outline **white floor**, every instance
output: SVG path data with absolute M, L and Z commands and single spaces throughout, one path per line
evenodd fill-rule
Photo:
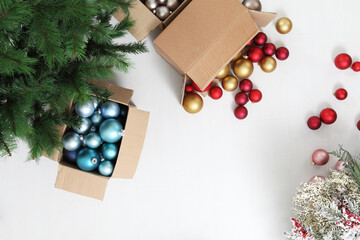
M 179 104 L 181 78 L 155 51 L 152 45 L 156 32 L 146 39 L 151 53 L 133 57 L 134 67 L 128 74 L 119 74 L 115 83 L 136 90 L 132 101 L 140 108 L 151 112 L 149 127 L 145 144 L 136 176 L 132 181 L 111 179 L 103 202 L 55 189 L 54 184 L 57 172 L 57 164 L 44 158 L 38 163 L 25 163 L 28 147 L 22 143 L 12 158 L 0 160 L 0 240 L 45 239 L 72 239 L 177 240 L 236 240 L 241 239 L 254 240 L 283 239 L 283 232 L 288 230 L 292 196 L 301 182 L 315 175 L 326 175 L 336 162 L 334 158 L 324 167 L 311 166 L 311 153 L 320 147 L 329 150 L 336 149 L 339 143 L 356 152 L 359 145 L 360 133 L 354 125 L 360 118 L 360 73 L 355 73 L 351 70 L 341 71 L 335 68 L 333 60 L 337 53 L 346 51 L 359 61 L 360 30 L 358 31 L 360 2 L 356 0 L 339 1 L 335 0 L 320 1 L 306 0 L 262 0 L 264 10 L 278 12 L 280 17 L 289 16 L 294 24 L 293 31 L 287 35 L 279 35 L 272 23 L 264 31 L 276 45 L 288 47 L 291 55 L 288 61 L 278 63 L 278 69 L 272 74 L 263 73 L 258 66 L 251 79 L 263 93 L 263 100 L 257 104 L 248 104 L 249 117 L 241 122 L 233 116 L 234 101 L 232 93 L 227 93 L 218 101 L 207 98 L 202 112 L 196 115 L 187 114 Z M 306 125 L 307 118 L 328 106 L 332 107 L 338 112 L 338 120 L 333 126 L 324 126 L 318 131 L 310 131 Z M 349 98 L 342 102 L 335 99 L 333 92 L 340 85 L 349 91 Z M 125 41 L 134 41 L 133 36 L 127 35 Z

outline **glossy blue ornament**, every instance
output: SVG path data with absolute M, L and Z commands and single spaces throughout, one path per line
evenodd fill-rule
M 108 119 L 101 123 L 99 130 L 99 133 L 101 137 L 105 142 L 110 143 L 114 143 L 118 141 L 122 138 L 123 134 L 123 126 L 118 120 L 114 119 Z
M 63 151 L 63 156 L 66 161 L 72 163 L 76 163 L 77 153 L 78 155 L 78 150 L 74 151 L 69 151 L 65 149 Z
M 102 141 L 102 140 L 99 134 L 94 132 L 90 132 L 92 133 L 87 134 L 85 138 L 85 143 L 87 147 L 92 148 L 94 149 L 99 147 L 101 145 Z
M 87 148 L 84 148 L 80 150 L 77 157 L 76 162 L 79 168 L 84 171 L 92 171 L 96 169 L 99 166 L 100 162 L 100 157 L 98 153 L 95 150 Z
M 64 145 L 64 148 L 69 151 L 74 151 L 80 148 L 82 141 L 79 135 L 80 134 L 78 134 L 74 132 L 69 132 L 63 137 L 62 141 Z
M 115 144 L 111 143 L 106 143 L 102 145 L 101 149 L 101 153 L 103 157 L 107 160 L 111 160 L 115 159 L 118 153 L 118 148 Z
M 103 120 L 103 118 L 101 114 L 96 111 L 95 111 L 93 115 L 91 117 L 91 121 L 94 126 L 99 126 Z
M 111 101 L 106 101 L 106 102 L 102 104 L 101 109 L 101 113 L 104 118 L 117 118 L 120 114 L 120 109 L 119 104 Z
M 92 124 L 89 118 L 82 118 L 82 120 L 80 126 L 78 128 L 74 128 L 75 132 L 77 132 L 79 134 L 84 134 L 88 133 L 91 127 L 91 123 Z
M 98 168 L 99 173 L 104 176 L 110 176 L 112 174 L 114 167 L 113 163 L 110 161 L 106 160 L 102 162 L 101 162 Z
M 89 117 L 93 114 L 95 109 L 92 100 L 87 100 L 89 101 L 81 102 L 77 102 L 75 105 L 75 110 L 78 115 L 82 117 Z

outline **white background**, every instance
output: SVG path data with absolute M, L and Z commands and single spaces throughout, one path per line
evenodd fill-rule
M 150 53 L 132 57 L 134 68 L 127 74 L 120 74 L 113 82 L 135 90 L 133 101 L 140 109 L 151 111 L 148 132 L 136 176 L 133 180 L 110 179 L 103 202 L 63 191 L 54 188 L 58 164 L 45 158 L 38 163 L 25 161 L 28 149 L 22 142 L 12 158 L 0 160 L 0 240 L 20 239 L 66 239 L 187 240 L 284 239 L 283 232 L 289 230 L 291 213 L 292 197 L 300 183 L 316 175 L 327 175 L 336 162 L 334 158 L 324 167 L 311 166 L 311 153 L 318 148 L 334 150 L 340 142 L 348 149 L 357 153 L 360 133 L 355 126 L 360 117 L 360 74 L 351 70 L 341 71 L 335 68 L 333 60 L 337 53 L 346 51 L 356 59 L 360 59 L 359 41 L 360 33 L 358 29 L 360 1 L 354 0 L 295 0 L 262 0 L 264 10 L 276 12 L 281 16 L 290 17 L 295 27 L 289 35 L 278 34 L 272 22 L 264 31 L 276 46 L 287 46 L 291 52 L 288 61 L 279 62 L 276 71 L 270 74 L 263 73 L 257 65 L 251 79 L 264 95 L 260 103 L 246 105 L 250 113 L 246 120 L 237 120 L 233 114 L 235 93 L 225 93 L 221 100 L 205 99 L 203 111 L 196 115 L 187 114 L 179 104 L 182 79 L 154 50 L 152 42 L 158 31 L 146 39 Z M 309 116 L 318 114 L 325 107 L 332 107 L 338 112 L 338 120 L 332 126 L 324 126 L 318 131 L 310 131 L 305 124 Z M 332 94 L 339 86 L 348 89 L 349 97 L 344 101 L 338 101 Z M 124 41 L 135 41 L 131 35 L 127 35 Z

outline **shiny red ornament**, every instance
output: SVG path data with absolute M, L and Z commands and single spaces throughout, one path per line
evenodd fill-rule
M 246 118 L 248 114 L 248 109 L 247 111 L 246 107 L 242 106 L 239 106 L 235 108 L 234 113 L 235 117 L 239 119 L 244 119 Z
M 190 93 L 194 91 L 195 90 L 193 86 L 188 84 L 188 85 L 185 86 L 185 91 L 186 93 Z
M 320 114 L 320 118 L 323 123 L 326 124 L 332 124 L 336 121 L 337 117 L 337 113 L 332 109 L 331 108 L 327 108 L 323 110 L 322 110 Z
M 289 56 L 289 51 L 288 49 L 284 47 L 281 47 L 277 49 L 275 54 L 276 54 L 277 59 L 282 60 L 286 60 Z
M 251 91 L 253 87 L 253 82 L 252 84 L 251 80 L 247 79 L 243 79 L 243 81 L 242 79 L 239 85 L 241 91 L 244 92 L 249 92 Z
M 249 94 L 249 98 L 251 102 L 255 103 L 259 102 L 262 98 L 262 94 L 261 91 L 260 91 L 256 89 L 252 90 L 251 90 Z
M 240 92 L 236 94 L 235 99 L 236 104 L 241 105 L 245 105 L 249 100 L 249 99 L 246 93 L 242 92 Z
M 261 48 L 257 46 L 254 46 L 250 48 L 247 53 L 248 56 L 250 61 L 254 62 L 258 62 L 262 60 L 264 54 L 262 49 Z
M 338 89 L 337 89 L 334 95 L 335 95 L 335 97 L 339 100 L 343 100 L 347 98 L 348 94 L 346 90 L 342 88 Z
M 266 43 L 263 47 L 263 51 L 265 55 L 270 56 L 274 55 L 276 51 L 276 48 L 274 44 L 272 43 Z
M 313 130 L 316 130 L 320 128 L 322 124 L 321 120 L 320 118 L 316 116 L 313 116 L 309 118 L 307 122 L 308 127 Z
M 209 95 L 212 99 L 216 100 L 221 98 L 223 94 L 223 92 L 221 88 L 217 86 L 213 87 L 209 90 Z
M 254 38 L 252 39 L 248 42 L 246 46 L 251 46 L 254 42 Z
M 317 183 L 320 182 L 324 183 L 326 182 L 326 178 L 322 176 L 315 176 L 311 178 L 308 182 L 309 184 L 313 183 Z
M 204 90 L 201 90 L 197 84 L 193 81 L 192 80 L 192 85 L 196 91 L 201 92 L 206 92 L 211 88 L 212 84 L 211 82 Z
M 264 46 L 262 45 L 266 44 L 267 40 L 267 37 L 265 33 L 261 32 L 260 32 L 255 36 L 254 40 L 255 44 L 259 46 Z
M 312 155 L 312 160 L 313 164 L 318 165 L 324 165 L 329 162 L 330 157 L 327 151 L 326 151 L 322 149 L 319 149 L 315 151 L 314 152 Z
M 360 119 L 357 124 L 357 127 L 360 132 Z
M 358 72 L 360 71 L 360 62 L 356 61 L 358 62 L 354 62 L 351 67 L 353 70 L 353 71 Z
M 335 62 L 336 67 L 341 70 L 343 70 L 347 69 L 351 66 L 352 62 L 352 58 L 350 57 L 351 56 L 345 53 L 341 53 L 343 54 L 340 54 L 336 57 L 334 62 Z

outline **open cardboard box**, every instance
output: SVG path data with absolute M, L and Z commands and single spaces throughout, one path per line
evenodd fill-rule
M 144 111 L 139 110 L 134 106 L 130 105 L 130 101 L 133 94 L 133 90 L 127 89 L 105 82 L 95 82 L 91 82 L 101 88 L 106 88 L 113 93 L 109 100 L 128 106 L 128 113 L 124 130 L 125 130 L 125 134 L 122 138 L 117 159 L 112 176 L 112 178 L 117 178 L 130 179 L 134 176 L 138 163 L 145 139 L 149 117 L 149 113 Z M 43 155 L 59 163 L 57 179 L 54 187 L 96 199 L 103 200 L 109 177 L 102 176 L 95 172 L 86 172 L 81 170 L 75 165 L 67 163 L 63 158 L 62 151 L 55 151 L 52 156 L 48 156 L 44 153 Z M 68 126 L 62 126 L 58 128 L 62 136 L 63 136 Z M 71 104 L 71 108 L 73 111 L 73 104 Z

